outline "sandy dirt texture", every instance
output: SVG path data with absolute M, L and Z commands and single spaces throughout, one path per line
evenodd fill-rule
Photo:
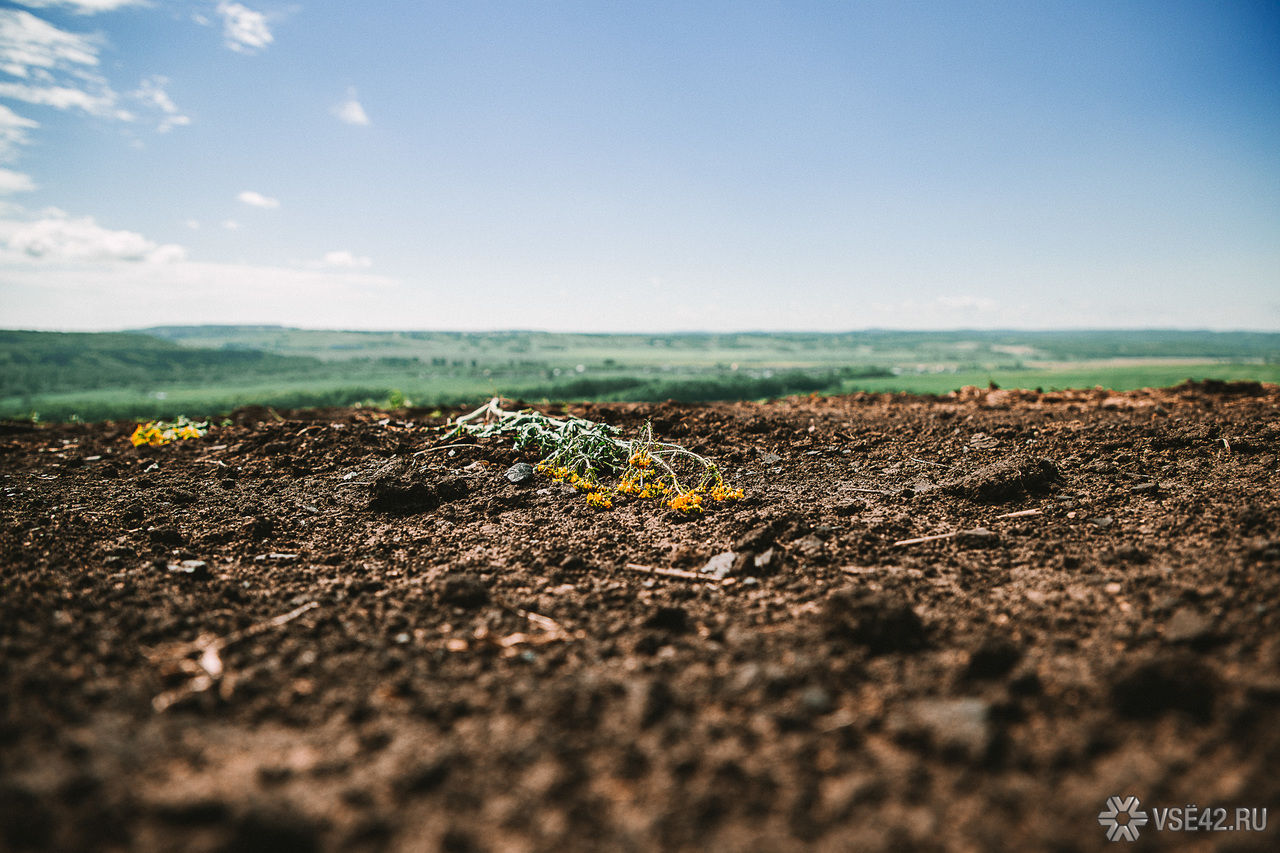
M 1047 393 L 971 389 L 941 398 L 875 395 L 707 405 L 578 405 L 566 411 L 635 431 L 650 419 L 656 434 L 714 459 L 747 497 L 690 519 L 647 502 L 597 510 L 544 476 L 516 485 L 505 476 L 514 463 L 538 461 L 493 438 L 440 450 L 442 418 L 422 412 L 240 410 L 203 438 L 134 449 L 131 424 L 0 425 L 0 850 L 307 851 L 1277 850 L 1280 838 L 1280 386 L 1212 383 L 1118 394 L 1100 390 Z M 1266 807 L 1266 831 L 1176 832 L 1146 824 L 1137 843 L 1110 844 L 1097 818 L 1110 797 L 1132 795 L 1146 807 Z

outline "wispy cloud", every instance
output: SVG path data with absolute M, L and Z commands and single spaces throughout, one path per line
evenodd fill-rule
M 237 199 L 247 205 L 264 209 L 271 209 L 278 208 L 280 204 L 279 200 L 275 198 L 269 197 L 255 191 L 245 190 L 238 194 Z
M 20 0 L 20 5 L 32 8 L 66 7 L 72 13 L 85 15 L 111 11 L 124 7 L 146 5 L 147 0 Z
M 137 89 L 129 93 L 132 98 L 158 114 L 157 131 L 163 133 L 170 131 L 173 127 L 189 125 L 192 119 L 182 114 L 165 89 L 169 82 L 168 78 L 160 75 L 153 75 L 143 79 Z
M 50 72 L 97 66 L 99 61 L 96 40 L 92 37 L 66 32 L 24 10 L 0 10 L 0 70 L 12 76 L 25 79 L 45 76 L 39 72 Z
M 28 130 L 39 127 L 38 122 L 19 115 L 0 103 L 0 163 L 9 162 L 16 158 L 19 148 L 29 142 Z
M 117 106 L 117 95 L 104 85 L 102 91 L 96 94 L 84 89 L 67 86 L 45 86 L 16 83 L 0 83 L 0 97 L 6 97 L 36 105 L 43 105 L 62 110 L 77 109 L 94 116 L 129 121 L 135 118 L 134 114 Z
M 321 267 L 333 269 L 366 269 L 372 266 L 372 261 L 369 257 L 356 255 L 350 251 L 344 250 L 328 251 L 321 259 Z
M 371 123 L 366 111 L 358 100 L 354 89 L 348 91 L 348 97 L 333 108 L 332 113 L 341 121 L 351 125 L 366 126 Z
M 221 226 L 224 230 L 233 231 L 239 230 L 242 226 L 237 220 L 231 219 L 226 219 L 221 224 Z
M 154 117 L 157 131 L 164 132 L 189 122 L 165 90 L 168 80 L 158 75 L 146 77 L 128 97 L 134 109 L 122 106 L 120 97 L 100 71 L 99 37 L 92 35 L 67 32 L 28 12 L 17 10 L 0 10 L 0 71 L 12 79 L 0 82 L 0 97 L 57 110 L 82 112 L 95 117 L 130 122 Z M 34 121 L 18 115 L 7 107 L 0 106 L 0 158 L 13 158 L 15 147 L 29 142 L 26 131 L 38 126 Z M 104 11 L 115 6 L 101 5 L 92 11 Z
M 217 4 L 217 11 L 223 20 L 224 36 L 228 47 L 235 51 L 245 53 L 254 53 L 270 45 L 274 40 L 265 15 L 240 4 L 223 0 Z
M 7 195 L 19 192 L 33 191 L 37 187 L 29 175 L 0 167 L 0 195 Z
M 183 260 L 186 255 L 185 249 L 175 244 L 159 244 L 136 232 L 103 228 L 91 217 L 72 218 L 58 211 L 49 211 L 41 218 L 29 221 L 9 219 L 0 220 L 0 260 L 11 261 L 20 258 L 45 262 L 117 261 L 157 263 L 169 263 Z

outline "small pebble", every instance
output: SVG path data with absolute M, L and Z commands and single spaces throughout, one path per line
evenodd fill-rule
M 530 463 L 521 462 L 513 465 L 504 473 L 505 479 L 514 484 L 519 485 L 525 484 L 530 482 L 534 479 L 535 473 L 534 467 Z
M 201 560 L 189 559 L 167 564 L 167 571 L 172 574 L 188 576 L 195 579 L 204 579 L 209 577 L 210 575 L 207 563 Z

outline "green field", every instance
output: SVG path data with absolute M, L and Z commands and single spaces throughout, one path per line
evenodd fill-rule
M 996 331 L 606 335 L 510 331 L 485 333 L 316 331 L 274 327 L 194 326 L 95 334 L 0 331 L 0 417 L 91 420 L 218 416 L 246 403 L 283 407 L 409 404 L 427 407 L 472 402 L 497 394 L 527 400 L 676 400 L 758 399 L 813 392 L 844 393 L 858 390 L 942 393 L 967 385 L 1055 389 L 1101 385 L 1119 390 L 1177 384 L 1187 379 L 1250 379 L 1280 383 L 1280 334 L 1143 331 L 1022 332 Z

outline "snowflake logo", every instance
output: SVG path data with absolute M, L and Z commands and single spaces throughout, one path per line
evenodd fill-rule
M 1139 799 L 1135 796 L 1130 796 L 1124 799 L 1118 796 L 1113 796 L 1108 799 L 1105 809 L 1098 814 L 1098 823 L 1106 829 L 1107 838 L 1112 842 L 1120 840 L 1135 841 L 1139 838 L 1139 829 L 1148 822 L 1147 812 L 1139 808 Z

